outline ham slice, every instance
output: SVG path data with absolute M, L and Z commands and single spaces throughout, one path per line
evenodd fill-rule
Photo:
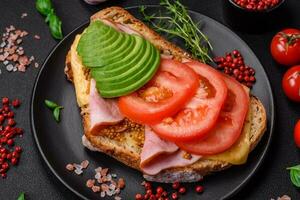
M 179 149 L 174 143 L 160 139 L 151 129 L 150 127 L 146 126 L 145 129 L 145 140 L 141 155 L 141 161 L 140 166 L 144 173 L 149 175 L 153 175 L 157 174 L 161 171 L 173 167 L 181 167 L 186 166 L 192 164 L 197 161 L 201 158 L 201 156 L 195 155 L 191 155 L 191 158 L 188 159 L 184 157 L 185 152 Z
M 100 130 L 109 125 L 117 124 L 118 123 L 125 118 L 122 114 L 121 114 L 117 104 L 117 100 L 113 99 L 103 99 L 99 94 L 96 88 L 96 83 L 94 79 L 91 79 L 90 87 L 89 102 L 90 124 L 90 130 L 91 134 L 98 134 Z

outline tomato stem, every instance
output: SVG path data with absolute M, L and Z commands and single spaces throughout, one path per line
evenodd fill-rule
M 291 34 L 289 35 L 283 32 L 279 32 L 279 33 L 283 38 L 287 39 L 288 43 L 287 41 L 288 46 L 289 46 L 293 44 L 299 39 L 300 39 L 300 34 Z

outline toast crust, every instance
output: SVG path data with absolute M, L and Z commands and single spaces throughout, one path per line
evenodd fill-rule
M 92 150 L 100 151 L 113 157 L 123 163 L 131 167 L 141 171 L 139 166 L 140 160 L 140 154 L 142 146 L 140 144 L 136 144 L 134 140 L 132 141 L 135 135 L 144 134 L 144 132 L 138 131 L 127 131 L 123 132 L 126 142 L 118 142 L 110 139 L 105 136 L 95 136 L 90 134 L 88 130 L 90 126 L 89 121 L 89 114 L 87 110 L 87 105 L 80 105 L 84 129 L 83 143 Z M 180 61 L 191 58 L 190 54 L 173 44 L 167 41 L 161 36 L 155 32 L 122 8 L 118 7 L 110 7 L 98 12 L 91 17 L 91 21 L 107 19 L 113 22 L 120 23 L 139 33 L 163 53 L 171 55 L 175 59 Z M 164 170 L 157 175 L 153 176 L 143 175 L 148 181 L 171 182 L 178 179 L 178 176 L 184 182 L 199 181 L 199 175 L 203 176 L 211 173 L 229 168 L 231 164 L 227 162 L 202 158 L 194 164 L 184 167 L 176 167 Z M 260 141 L 266 129 L 267 121 L 265 109 L 261 102 L 256 97 L 252 96 L 249 111 L 251 113 L 251 117 L 248 123 L 250 123 L 249 128 L 245 131 L 249 131 L 250 139 L 250 150 L 252 151 Z M 74 76 L 71 61 L 71 53 L 69 52 L 66 58 L 65 72 L 68 78 L 72 83 Z M 80 95 L 88 95 L 87 93 Z

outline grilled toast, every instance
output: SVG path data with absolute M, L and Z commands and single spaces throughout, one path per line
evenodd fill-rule
M 104 129 L 96 136 L 89 133 L 90 126 L 89 121 L 88 99 L 90 83 L 90 74 L 88 69 L 83 66 L 80 59 L 77 54 L 76 50 L 80 35 L 77 35 L 66 58 L 65 74 L 70 81 L 74 84 L 78 105 L 81 109 L 82 118 L 84 129 L 84 135 L 82 139 L 83 144 L 88 148 L 94 151 L 100 151 L 113 157 L 123 163 L 135 169 L 139 170 L 140 156 L 144 140 L 144 127 L 131 121 L 126 119 L 116 125 L 113 125 Z M 180 180 L 182 182 L 191 182 L 199 180 L 203 176 L 218 171 L 223 170 L 236 163 L 233 159 L 230 163 L 225 161 L 230 154 L 235 154 L 240 149 L 244 151 L 252 151 L 261 139 L 266 129 L 267 122 L 265 109 L 261 102 L 255 97 L 251 95 L 250 102 L 249 111 L 246 119 L 241 137 L 237 143 L 229 150 L 224 154 L 201 158 L 200 160 L 193 164 L 185 167 L 176 167 L 165 170 L 154 176 L 144 175 L 147 180 L 161 182 L 172 182 Z M 118 7 L 110 7 L 98 12 L 91 17 L 91 21 L 104 19 L 127 26 L 140 34 L 164 54 L 171 56 L 172 58 L 180 61 L 191 58 L 190 54 L 166 40 L 122 8 Z

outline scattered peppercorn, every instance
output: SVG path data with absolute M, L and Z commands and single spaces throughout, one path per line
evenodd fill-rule
M 218 69 L 224 72 L 224 73 L 233 77 L 238 81 L 243 84 L 250 88 L 252 88 L 253 84 L 256 82 L 255 75 L 255 71 L 252 67 L 248 66 L 244 63 L 244 59 L 240 52 L 237 50 L 233 50 L 232 52 L 228 53 L 223 57 L 218 57 L 214 58 L 214 62 L 218 65 L 217 68 Z
M 280 3 L 282 1 L 280 0 L 234 0 L 235 3 L 243 8 L 248 9 L 246 10 L 257 11 L 261 11 L 269 9 L 274 7 Z
M 6 178 L 7 177 L 7 173 L 10 167 L 10 164 L 14 166 L 18 164 L 19 162 L 22 149 L 20 146 L 16 146 L 13 150 L 14 143 L 15 145 L 15 140 L 14 138 L 18 135 L 21 137 L 23 133 L 23 129 L 14 126 L 17 124 L 15 120 L 14 121 L 15 113 L 10 109 L 20 107 L 20 100 L 13 100 L 11 103 L 8 97 L 4 97 L 0 100 L 2 100 L 2 108 L 0 108 L 0 174 L 2 178 Z
M 195 189 L 197 193 L 202 193 L 204 190 L 203 186 L 197 185 Z

